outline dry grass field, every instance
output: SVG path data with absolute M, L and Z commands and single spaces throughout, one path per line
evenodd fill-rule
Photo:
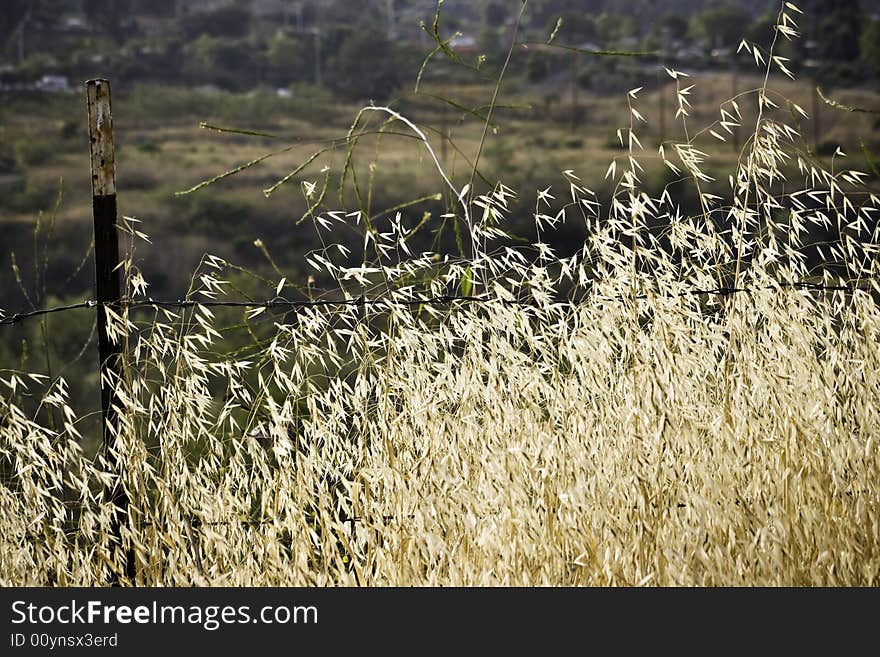
M 808 84 L 782 81 L 774 63 L 772 76 L 740 76 L 738 109 L 725 102 L 733 85 L 729 77 L 668 78 L 664 143 L 658 131 L 659 91 L 635 90 L 621 98 L 582 98 L 589 121 L 581 130 L 513 114 L 485 146 L 486 174 L 504 184 L 468 192 L 468 166 L 450 149 L 440 175 L 433 160 L 443 149 L 432 135 L 423 143 L 400 117 L 377 148 L 365 138 L 354 159 L 362 177 L 374 168 L 376 190 L 389 186 L 388 203 L 434 192 L 458 198 L 444 220 L 458 223 L 462 253 L 410 250 L 421 213 L 398 213 L 374 226 L 368 213 L 315 212 L 302 223 L 315 236 L 299 272 L 334 284 L 321 298 L 334 303 L 279 310 L 196 307 L 127 311 L 112 324 L 128 358 L 116 389 L 118 420 L 110 451 L 85 449 L 97 436 L 82 434 L 89 418 L 69 401 L 77 381 L 29 375 L 12 367 L 0 370 L 0 585 L 188 585 L 451 586 L 877 586 L 880 580 L 880 318 L 877 258 L 879 200 L 857 145 L 873 135 L 872 115 L 822 107 L 823 139 L 838 142 L 851 156 L 816 157 L 810 142 Z M 127 267 L 129 290 L 140 299 L 153 266 L 191 277 L 190 299 L 201 302 L 236 298 L 230 247 L 192 233 L 171 252 L 179 200 L 207 195 L 292 224 L 300 219 L 324 168 L 343 170 L 346 148 L 328 154 L 267 200 L 261 192 L 316 151 L 307 144 L 152 210 L 156 189 L 168 196 L 266 153 L 278 144 L 175 124 L 129 127 L 119 113 L 121 212 L 139 216 L 154 245 L 138 244 Z M 32 174 L 44 184 L 64 175 L 70 190 L 87 185 L 78 154 L 70 153 Z M 536 239 L 512 247 L 502 234 L 514 207 L 528 207 Z M 319 139 L 344 136 L 348 123 L 318 127 L 292 119 L 274 126 L 279 133 Z M 450 129 L 463 154 L 476 151 L 482 126 L 473 119 Z M 551 245 L 554 233 L 576 225 L 585 237 L 562 256 Z M 294 297 L 293 284 L 276 272 L 256 298 Z M 79 192 L 65 205 L 63 221 L 88 224 L 87 198 Z M 852 90 L 835 96 L 840 103 L 871 107 L 877 96 Z M 129 504 L 120 517 L 102 493 L 116 485 Z M 509 177 L 534 187 L 510 189 Z

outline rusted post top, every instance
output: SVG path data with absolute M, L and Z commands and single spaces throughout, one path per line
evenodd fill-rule
M 95 79 L 86 82 L 89 120 L 89 135 L 91 162 L 91 178 L 93 197 L 110 196 L 116 194 L 116 172 L 113 129 L 111 110 L 111 93 L 109 80 Z

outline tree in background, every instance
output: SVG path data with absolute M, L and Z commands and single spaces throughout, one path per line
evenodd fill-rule
M 7 50 L 15 53 L 17 59 L 21 62 L 35 51 L 45 49 L 35 42 L 31 45 L 30 34 L 35 30 L 43 30 L 54 27 L 63 13 L 71 8 L 68 0 L 2 0 L 2 10 L 0 10 L 0 44 Z
M 658 20 L 652 23 L 641 42 L 640 49 L 647 51 L 657 51 L 668 55 L 673 48 L 682 45 L 687 39 L 689 25 L 687 20 L 679 14 L 669 12 L 665 14 Z
M 204 34 L 187 46 L 185 60 L 183 68 L 184 74 L 194 82 L 214 84 L 227 90 L 238 91 L 248 89 L 261 80 L 261 66 L 259 50 L 246 40 L 237 40 L 214 37 Z
M 690 25 L 691 33 L 695 38 L 705 40 L 711 48 L 726 48 L 735 47 L 742 40 L 744 27 L 750 23 L 748 14 L 744 10 L 729 4 L 722 4 L 715 6 L 710 6 L 694 15 Z
M 245 36 L 251 31 L 252 13 L 250 6 L 246 3 L 238 2 L 234 4 L 222 6 L 206 11 L 188 15 L 181 21 L 184 34 L 190 39 L 204 34 L 214 37 L 239 38 Z
M 676 13 L 668 13 L 663 16 L 659 22 L 660 31 L 665 30 L 670 40 L 682 41 L 687 37 L 688 31 L 688 21 L 682 16 Z
M 329 87 L 342 96 L 356 100 L 372 99 L 381 102 L 386 100 L 408 77 L 399 61 L 394 46 L 380 35 L 362 30 L 354 30 L 342 44 L 336 56 L 330 61 L 325 82 Z
M 314 66 L 312 45 L 306 42 L 303 37 L 294 37 L 280 30 L 271 37 L 266 48 L 266 59 L 268 67 L 268 76 L 273 83 L 280 84 L 287 84 L 293 80 L 309 79 Z
M 639 22 L 632 16 L 627 14 L 607 12 L 602 12 L 595 20 L 596 34 L 605 42 L 610 43 L 614 43 L 627 38 L 636 37 L 639 32 Z
M 750 41 L 764 47 L 768 47 L 772 41 L 775 33 L 775 27 L 778 17 L 778 10 L 771 8 L 757 16 L 750 24 L 745 34 L 746 38 Z
M 178 8 L 178 0 L 134 0 L 134 11 L 142 14 L 154 16 L 165 17 L 175 16 Z
M 822 61 L 853 62 L 859 59 L 863 17 L 859 0 L 810 0 L 804 10 L 812 22 L 810 36 L 816 43 L 816 56 Z
M 126 36 L 124 26 L 131 16 L 133 8 L 133 0 L 82 0 L 82 9 L 89 23 L 97 30 L 119 42 L 123 41 Z

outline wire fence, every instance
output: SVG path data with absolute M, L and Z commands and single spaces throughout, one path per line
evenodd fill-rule
M 457 295 L 440 295 L 426 298 L 402 299 L 385 297 L 367 298 L 363 296 L 357 298 L 340 300 L 305 300 L 291 301 L 283 299 L 255 301 L 178 300 L 174 301 L 149 299 L 145 300 L 122 299 L 118 304 L 121 308 L 133 309 L 150 307 L 154 308 L 181 309 L 199 307 L 217 307 L 251 309 L 277 309 L 298 310 L 306 308 L 340 308 L 354 306 L 386 306 L 415 307 L 429 305 L 449 305 L 457 302 L 472 303 L 494 303 L 511 306 L 532 306 L 536 304 L 525 300 L 512 300 L 484 295 L 479 296 Z M 877 285 L 864 281 L 858 283 L 831 285 L 803 281 L 789 282 L 777 282 L 773 285 L 757 287 L 720 287 L 708 289 L 692 288 L 680 293 L 666 296 L 678 297 L 700 295 L 723 296 L 772 290 L 792 290 L 853 293 L 859 291 L 880 291 Z M 0 326 L 11 326 L 36 317 L 88 308 L 97 308 L 98 302 L 94 300 L 86 300 L 72 304 L 29 311 L 21 311 L 0 319 Z M 635 299 L 647 299 L 648 295 L 639 293 Z M 571 301 L 562 303 L 571 305 Z

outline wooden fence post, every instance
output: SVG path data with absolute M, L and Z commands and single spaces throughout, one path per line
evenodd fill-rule
M 116 476 L 114 486 L 104 490 L 104 500 L 114 505 L 112 533 L 122 547 L 122 526 L 128 511 L 128 498 L 121 481 L 123 466 L 117 453 L 114 461 L 113 449 L 118 431 L 118 416 L 116 408 L 119 401 L 116 389 L 121 379 L 122 360 L 122 345 L 110 340 L 107 330 L 108 309 L 121 316 L 121 281 L 117 226 L 116 170 L 111 104 L 111 91 L 109 81 L 102 79 L 86 81 L 89 124 L 89 137 L 95 245 L 97 326 L 100 372 L 103 448 L 113 464 Z M 126 556 L 126 574 L 131 580 L 135 574 L 133 552 L 129 550 Z M 114 574 L 112 583 L 119 584 L 119 574 Z

